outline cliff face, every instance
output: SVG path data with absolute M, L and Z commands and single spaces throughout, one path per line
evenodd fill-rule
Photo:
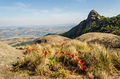
M 81 22 L 76 26 L 69 31 L 63 34 L 63 36 L 69 37 L 70 38 L 74 38 L 82 34 L 84 29 L 92 24 L 93 22 L 98 20 L 102 18 L 101 17 L 95 10 L 91 10 L 89 14 L 87 19 Z

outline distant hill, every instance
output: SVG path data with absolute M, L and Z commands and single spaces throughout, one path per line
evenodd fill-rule
M 47 26 L 28 26 L 24 27 L 26 26 L 22 27 L 23 26 L 19 27 L 11 26 L 6 27 L 4 26 L 0 26 L 0 42 L 5 42 L 10 45 L 13 46 L 18 46 L 22 45 L 31 44 L 31 40 L 32 41 L 38 38 L 41 38 L 46 35 L 53 34 L 58 34 L 63 33 L 71 29 L 73 27 L 71 26 L 75 26 L 72 24 L 68 25 L 61 25 Z
M 70 40 L 71 39 L 58 35 L 48 35 L 46 36 L 45 36 L 42 38 L 36 40 L 35 42 L 41 44 L 61 44 L 65 42 Z
M 110 33 L 118 35 L 120 35 L 120 15 L 114 17 L 108 18 L 110 17 L 105 17 L 98 14 L 95 10 L 91 10 L 89 14 L 87 19 L 85 20 L 80 22 L 80 24 L 78 24 L 78 25 L 74 27 L 70 30 L 67 32 L 63 34 L 62 35 L 66 37 L 73 38 L 77 37 L 85 33 L 92 32 L 99 32 Z
M 37 36 L 29 35 L 20 35 L 22 36 L 17 36 L 9 38 L 2 38 L 0 41 L 0 42 L 4 42 L 12 46 L 18 46 L 22 45 L 31 44 L 32 42 L 30 41 L 34 41 L 32 40 L 39 38 Z
M 87 33 L 80 36 L 75 39 L 79 40 L 83 42 L 92 43 L 96 43 L 106 46 L 104 47 L 116 48 L 120 48 L 120 36 L 114 35 L 115 34 L 102 33 L 94 32 L 90 32 L 92 33 Z

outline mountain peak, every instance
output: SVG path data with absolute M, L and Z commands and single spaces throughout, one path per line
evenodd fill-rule
M 91 13 L 92 12 L 97 13 L 97 11 L 95 11 L 94 9 L 89 12 Z
M 88 28 L 92 23 L 97 21 L 97 20 L 101 19 L 101 16 L 98 14 L 99 13 L 94 10 L 91 10 L 89 14 L 87 19 L 82 21 L 76 26 L 74 27 L 69 31 L 65 33 L 64 32 L 64 36 L 72 38 L 74 38 L 84 33 L 86 31 L 83 31 L 87 29 L 85 28 Z
M 100 16 L 97 11 L 93 10 L 91 10 L 88 16 L 87 20 L 92 21 L 94 21 L 100 19 Z
M 87 19 L 86 20 L 86 26 L 88 26 L 94 21 L 101 19 L 101 17 L 98 13 L 97 11 L 93 10 L 91 10 L 89 14 Z

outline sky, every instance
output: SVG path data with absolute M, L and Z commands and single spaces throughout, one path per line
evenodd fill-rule
M 96 10 L 100 15 L 105 15 L 103 16 L 110 17 L 115 16 L 119 14 L 120 14 L 120 0 L 0 0 L 0 26 L 21 26 L 38 25 L 52 25 L 69 24 L 77 24 L 81 21 L 87 18 L 87 17 L 89 13 L 92 9 Z

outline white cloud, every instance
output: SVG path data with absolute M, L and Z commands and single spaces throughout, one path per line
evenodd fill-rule
M 14 5 L 12 6 L 0 6 L 0 10 L 2 10 L 12 12 L 9 16 L 5 17 L 6 16 L 0 16 L 1 17 L 0 20 L 0 25 L 18 25 L 16 26 L 21 25 L 45 25 L 60 24 L 67 24 L 78 23 L 86 17 L 83 17 L 88 15 L 85 15 L 85 14 L 81 12 L 82 13 L 74 12 L 66 12 L 64 11 L 60 8 L 44 9 L 42 9 L 30 8 L 31 4 L 27 4 L 19 2 Z M 15 15 L 14 15 L 16 12 L 17 16 Z M 15 13 L 13 13 L 14 11 Z
M 30 16 L 15 17 L 3 18 L 0 19 L 0 25 L 47 25 L 62 24 L 73 24 L 73 23 L 77 24 L 78 23 L 86 17 L 80 17 L 80 16 L 85 14 L 73 13 L 54 13 L 52 14 L 47 15 L 49 14 L 41 14 Z

